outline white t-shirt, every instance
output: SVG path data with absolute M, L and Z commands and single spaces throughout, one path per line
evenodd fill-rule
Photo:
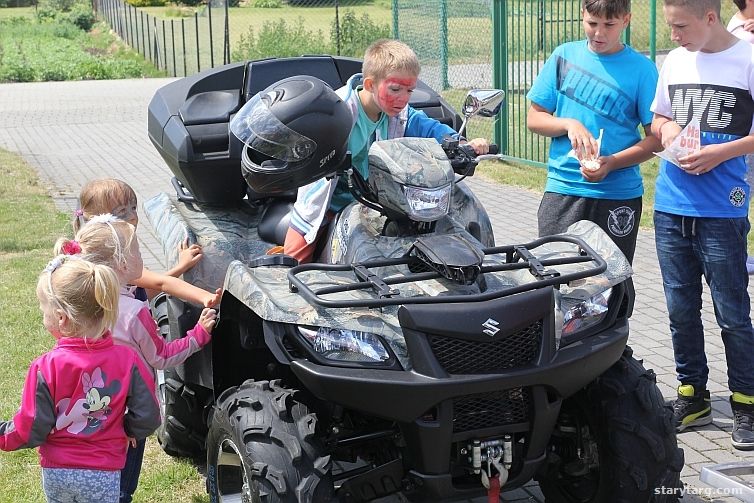
M 727 26 L 727 30 L 731 33 L 737 37 L 750 43 L 754 44 L 754 33 L 751 32 L 744 29 L 744 24 L 746 20 L 739 17 L 736 13 L 730 20 Z

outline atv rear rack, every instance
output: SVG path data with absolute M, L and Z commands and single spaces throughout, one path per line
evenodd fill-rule
M 580 238 L 565 235 L 543 237 L 524 244 L 482 248 L 485 257 L 499 255 L 504 258 L 504 263 L 483 263 L 480 268 L 480 278 L 485 273 L 489 273 L 527 269 L 538 281 L 479 293 L 431 296 L 405 296 L 392 287 L 396 285 L 443 278 L 442 274 L 436 271 L 410 272 L 397 277 L 382 278 L 372 269 L 402 265 L 409 266 L 414 258 L 407 255 L 398 258 L 373 260 L 348 265 L 313 263 L 295 266 L 287 273 L 290 292 L 297 292 L 311 304 L 329 308 L 347 308 L 362 307 L 373 308 L 409 304 L 425 304 L 487 301 L 549 286 L 557 286 L 603 273 L 607 268 L 606 262 Z M 310 287 L 299 275 L 311 271 L 334 272 L 352 271 L 354 275 L 352 283 L 316 288 Z M 570 254 L 555 258 L 540 260 L 531 251 L 545 244 L 559 242 L 576 244 L 578 249 Z M 369 289 L 377 297 L 361 299 L 340 299 L 336 300 L 325 298 L 335 294 Z M 564 274 L 548 268 L 553 266 L 593 262 L 594 266 L 580 271 Z

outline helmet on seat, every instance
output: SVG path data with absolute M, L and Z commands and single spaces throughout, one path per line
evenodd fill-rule
M 230 129 L 245 145 L 242 154 L 242 174 L 248 186 L 257 193 L 273 195 L 289 191 L 321 178 L 333 175 L 344 162 L 348 147 L 348 139 L 353 123 L 352 115 L 345 103 L 326 83 L 314 77 L 301 75 L 288 78 L 279 81 L 252 97 L 231 120 Z

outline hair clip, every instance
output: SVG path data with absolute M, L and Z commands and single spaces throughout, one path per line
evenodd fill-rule
M 64 263 L 65 259 L 65 255 L 58 255 L 58 256 L 49 261 L 47 265 L 42 272 L 50 273 L 51 274 Z
M 84 216 L 84 212 L 83 209 L 79 208 L 73 212 L 73 216 L 79 218 Z
M 75 240 L 69 240 L 64 243 L 61 250 L 64 255 L 76 255 L 82 252 L 82 249 L 79 243 Z
M 110 224 L 122 221 L 122 220 L 115 216 L 110 213 L 106 213 L 104 214 L 100 214 L 93 217 L 87 222 L 92 223 L 99 223 Z

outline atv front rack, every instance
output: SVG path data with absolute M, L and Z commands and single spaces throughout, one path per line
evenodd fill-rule
M 537 281 L 469 294 L 431 295 L 406 296 L 392 286 L 444 278 L 438 271 L 411 272 L 409 268 L 415 258 L 407 255 L 397 258 L 372 260 L 348 265 L 312 263 L 295 266 L 287 273 L 290 291 L 300 293 L 310 304 L 330 308 L 347 308 L 362 307 L 373 308 L 409 304 L 425 304 L 487 301 L 549 286 L 558 286 L 603 273 L 608 268 L 605 260 L 580 238 L 567 235 L 543 237 L 524 244 L 500 246 L 481 249 L 485 257 L 499 256 L 502 262 L 481 264 L 479 272 L 480 279 L 486 273 L 522 270 L 528 270 Z M 353 272 L 353 277 L 338 285 L 315 288 L 306 283 L 301 276 L 311 271 L 330 272 Z M 575 244 L 578 249 L 555 258 L 538 259 L 531 251 L 545 244 L 558 242 Z M 405 274 L 383 278 L 374 272 L 376 268 L 407 265 Z M 583 270 L 564 274 L 550 268 L 554 266 L 592 262 L 594 265 Z M 359 299 L 338 299 L 326 298 L 337 294 L 355 291 L 370 291 L 374 297 Z

